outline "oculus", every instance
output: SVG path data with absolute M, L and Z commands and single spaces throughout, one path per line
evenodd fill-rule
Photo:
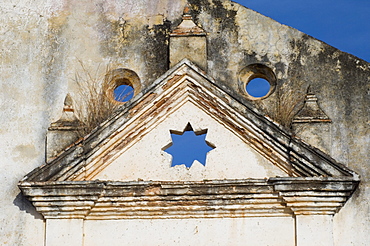
M 257 100 L 266 98 L 271 95 L 274 91 L 276 86 L 276 77 L 272 69 L 262 64 L 252 64 L 243 68 L 239 73 L 238 78 L 239 88 L 243 95 L 250 100 Z

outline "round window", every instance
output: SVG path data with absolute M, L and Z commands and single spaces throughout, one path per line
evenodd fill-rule
M 262 78 L 255 78 L 253 79 L 247 83 L 246 88 L 245 88 L 248 94 L 256 98 L 261 98 L 265 96 L 269 93 L 271 86 L 269 82 L 266 79 Z
M 140 80 L 138 76 L 134 71 L 128 69 L 120 68 L 111 71 L 107 74 L 105 80 L 104 89 L 106 94 L 110 100 L 116 103 L 125 103 L 132 99 L 136 95 L 141 91 L 141 85 Z
M 268 67 L 262 64 L 252 64 L 242 69 L 239 73 L 239 86 L 240 90 L 243 94 L 247 98 L 251 100 L 258 100 L 266 98 L 274 92 L 276 85 L 276 77 L 273 71 Z
M 114 89 L 114 99 L 119 102 L 126 102 L 133 98 L 134 94 L 134 89 L 131 85 L 127 85 L 123 84 L 118 86 Z

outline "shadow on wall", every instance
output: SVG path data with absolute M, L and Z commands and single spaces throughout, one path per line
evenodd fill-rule
M 22 194 L 23 193 L 19 193 L 14 200 L 13 203 L 16 206 L 22 211 L 26 211 L 25 212 L 30 214 L 36 219 L 44 220 L 41 214 L 37 212 L 35 208 L 33 206 Z

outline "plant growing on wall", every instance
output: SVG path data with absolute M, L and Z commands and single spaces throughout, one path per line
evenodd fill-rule
M 278 123 L 287 129 L 291 129 L 294 116 L 296 115 L 298 111 L 302 108 L 304 104 L 304 100 L 306 93 L 307 89 L 303 90 L 291 89 L 293 88 L 283 85 L 276 92 L 276 97 L 274 102 L 262 101 L 256 101 L 256 106 L 261 110 L 267 114 L 272 120 Z
M 81 68 L 81 72 L 76 72 L 75 77 L 75 81 L 77 85 L 78 89 L 78 96 L 76 99 L 75 107 L 77 115 L 84 125 L 84 127 L 80 130 L 79 135 L 82 137 L 89 133 L 107 119 L 118 109 L 119 105 L 115 102 L 109 98 L 103 89 L 104 87 L 103 85 L 108 82 L 110 76 L 106 76 L 109 70 L 108 66 L 106 67 L 105 72 L 101 72 L 100 66 L 96 69 L 94 73 L 90 72 L 84 65 L 82 61 L 79 61 Z

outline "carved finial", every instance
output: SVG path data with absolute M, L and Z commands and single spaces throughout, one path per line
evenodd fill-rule
M 49 162 L 61 153 L 73 143 L 79 139 L 79 130 L 84 126 L 82 122 L 77 118 L 74 112 L 73 103 L 72 97 L 67 93 L 64 103 L 62 114 L 59 120 L 50 124 L 50 126 L 48 129 L 46 141 L 46 161 Z
M 174 29 L 170 35 L 171 36 L 204 36 L 207 34 L 204 30 L 194 23 L 192 16 L 190 14 L 190 6 L 191 5 L 187 4 L 184 9 L 182 18 L 182 22 Z
M 66 96 L 64 103 L 64 106 L 63 111 L 69 111 L 74 112 L 73 104 L 73 100 L 69 93 Z
M 73 101 L 72 98 L 69 93 L 68 93 L 65 98 L 64 103 L 65 106 L 72 106 L 73 105 Z
M 82 123 L 76 116 L 74 112 L 73 104 L 73 100 L 69 93 L 68 95 L 67 93 L 64 103 L 63 110 L 61 118 L 57 121 L 52 123 L 51 124 L 49 128 L 50 131 L 57 130 L 75 130 L 81 127 L 82 127 Z
M 189 3 L 187 3 L 184 9 L 183 14 L 186 15 L 190 15 L 190 7 Z
M 314 94 L 312 91 L 311 86 L 310 84 L 307 88 L 307 90 L 306 95 L 310 94 Z
M 308 87 L 304 105 L 303 107 L 296 115 L 293 119 L 293 123 L 330 123 L 331 121 L 324 111 L 320 108 L 318 104 L 318 100 L 316 96 L 312 91 L 310 87 Z
M 199 26 L 193 21 L 193 17 L 190 13 L 191 9 L 189 4 L 187 4 L 184 9 L 181 23 L 170 33 L 170 64 L 170 68 L 176 64 L 185 58 L 186 58 L 197 64 L 201 69 L 206 70 L 207 68 L 207 47 L 206 32 Z

